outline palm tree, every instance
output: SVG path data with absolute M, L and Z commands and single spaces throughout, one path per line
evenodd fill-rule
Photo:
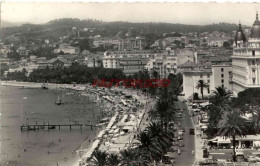
M 152 160 L 154 163 L 160 161 L 162 152 L 161 146 L 160 145 L 158 141 L 157 143 L 157 139 L 150 134 L 144 131 L 139 134 L 137 139 L 140 143 L 140 144 L 137 149 L 139 150 L 140 154 L 144 156 L 145 159 L 147 155 L 148 156 L 149 156 L 151 162 Z
M 163 128 L 164 123 L 165 125 L 165 130 L 167 130 L 167 123 L 168 123 L 173 120 L 174 120 L 175 116 L 175 110 L 171 104 L 171 103 L 168 102 L 168 100 L 160 99 L 156 102 L 155 106 L 156 107 L 148 112 L 148 116 L 153 120 L 159 120 L 161 124 L 161 128 Z
M 116 166 L 120 163 L 119 156 L 116 154 L 110 154 L 107 159 L 108 165 L 111 166 Z
M 215 96 L 216 97 L 220 98 L 223 102 L 229 102 L 232 94 L 233 93 L 225 88 L 226 87 L 218 86 L 220 87 L 216 87 L 216 91 L 215 89 L 213 93 Z
M 219 128 L 218 134 L 227 137 L 231 137 L 233 142 L 233 160 L 236 161 L 236 153 L 235 149 L 236 143 L 235 145 L 236 137 L 237 136 L 242 137 L 246 135 L 246 130 L 247 132 L 246 126 L 245 119 L 244 119 L 240 116 L 240 112 L 238 110 L 234 110 L 234 109 L 229 112 L 228 111 L 225 117 L 220 125 L 220 130 Z
M 155 140 L 158 144 L 160 146 L 161 152 L 161 157 L 163 157 L 164 153 L 166 153 L 170 148 L 172 144 L 173 139 L 172 139 L 174 136 L 174 132 L 169 131 L 169 130 L 166 132 L 161 128 L 159 123 L 153 122 L 147 125 L 145 132 L 146 130 L 147 134 L 151 135 L 151 137 L 155 139 Z
M 103 152 L 99 150 L 95 150 L 93 154 L 94 155 L 94 159 L 93 157 L 95 165 L 100 166 L 105 166 L 105 165 L 107 162 L 107 153 L 105 152 Z
M 210 103 L 208 107 L 209 123 L 209 129 L 213 129 L 216 128 L 219 122 L 222 118 L 223 113 L 226 111 L 230 110 L 230 102 L 231 92 L 226 90 L 225 88 L 221 87 L 217 87 L 215 91 L 213 92 L 214 96 L 210 97 L 209 102 Z
M 122 151 L 120 151 L 120 156 L 121 162 L 119 163 L 123 166 L 138 166 L 143 165 L 145 165 L 143 166 L 148 165 L 148 160 L 144 157 L 145 156 L 140 154 L 139 150 L 135 149 L 126 149 Z
M 260 130 L 260 108 L 257 108 L 254 112 L 252 119 L 253 124 L 255 132 L 258 134 Z
M 203 94 L 204 88 L 208 89 L 208 92 L 210 90 L 208 88 L 210 87 L 205 83 L 204 82 L 203 80 L 199 80 L 196 86 L 197 89 L 200 89 L 202 97 L 203 100 L 204 96 Z

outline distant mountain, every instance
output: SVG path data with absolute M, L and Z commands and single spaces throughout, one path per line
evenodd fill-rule
M 10 22 L 2 20 L 1 25 L 2 23 L 2 27 L 9 27 L 20 26 L 27 23 L 23 22 L 19 22 L 13 23 L 15 22 Z

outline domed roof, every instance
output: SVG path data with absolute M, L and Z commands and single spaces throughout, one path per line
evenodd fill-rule
M 241 25 L 239 22 L 239 27 L 236 33 L 235 40 L 235 41 L 237 45 L 237 41 L 241 41 L 245 42 L 246 40 L 246 38 L 241 27 Z
M 258 12 L 256 15 L 256 19 L 251 29 L 251 38 L 260 38 L 260 21 L 258 19 Z

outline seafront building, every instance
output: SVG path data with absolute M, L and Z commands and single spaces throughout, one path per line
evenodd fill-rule
M 232 79 L 232 90 L 234 93 L 234 95 L 236 95 L 240 92 L 248 88 L 259 88 L 260 86 L 260 31 L 260 22 L 258 18 L 258 14 L 256 14 L 256 19 L 251 29 L 251 34 L 247 41 L 247 39 L 246 38 L 240 24 L 236 34 L 233 52 L 232 61 L 233 76 Z
M 204 95 L 206 96 L 210 95 L 215 88 L 219 86 L 228 88 L 230 91 L 233 87 L 229 84 L 230 78 L 230 74 L 232 71 L 232 67 L 230 63 L 227 63 L 223 62 L 225 63 L 208 66 L 204 66 L 200 64 L 192 64 L 190 68 L 186 68 L 183 72 L 183 93 L 185 94 L 185 98 L 189 98 L 189 97 L 193 96 L 194 93 L 199 93 L 197 94 L 201 95 L 200 91 L 201 90 L 196 87 L 199 81 L 199 80 L 203 80 L 203 82 L 209 86 L 209 89 L 205 88 L 204 91 Z

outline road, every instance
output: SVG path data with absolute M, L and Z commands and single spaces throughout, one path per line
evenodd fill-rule
M 195 136 L 189 134 L 189 129 L 194 127 L 190 117 L 188 109 L 186 104 L 181 102 L 181 101 L 176 102 L 177 108 L 184 109 L 182 118 L 176 119 L 178 124 L 180 121 L 181 125 L 181 128 L 185 128 L 185 131 L 183 136 L 185 145 L 184 147 L 180 147 L 176 146 L 176 149 L 180 148 L 181 150 L 181 155 L 178 155 L 177 152 L 174 152 L 171 157 L 173 157 L 175 161 L 174 164 L 176 166 L 190 166 L 194 163 L 195 159 L 195 158 L 192 154 L 192 150 L 196 149 L 195 148 Z M 177 139 L 175 143 L 178 145 L 178 142 Z
M 180 147 L 181 151 L 181 155 L 179 155 L 177 154 L 178 144 L 177 137 L 175 143 L 177 144 L 176 148 L 175 146 L 176 151 L 170 154 L 170 157 L 174 158 L 174 165 L 177 166 L 190 166 L 194 163 L 195 159 L 195 158 L 192 154 L 192 150 L 196 149 L 195 148 L 195 136 L 189 134 L 189 129 L 194 127 L 190 117 L 188 109 L 186 104 L 180 101 L 179 100 L 176 104 L 177 108 L 184 109 L 182 118 L 176 119 L 177 124 L 178 123 L 180 122 L 181 124 L 181 128 L 185 128 L 185 132 L 183 136 L 185 144 L 185 146 L 184 147 Z M 148 116 L 147 110 L 140 125 L 140 129 L 143 131 L 148 124 L 150 122 L 145 120 Z M 154 103 L 153 99 L 149 99 L 146 107 L 148 111 L 149 111 Z M 177 136 L 177 132 L 176 135 Z

